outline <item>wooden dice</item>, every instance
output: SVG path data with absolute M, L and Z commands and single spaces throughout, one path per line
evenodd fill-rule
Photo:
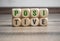
M 32 18 L 37 17 L 35 18 L 39 17 L 39 9 L 35 8 L 37 9 L 34 8 L 32 9 L 31 10 L 31 16 Z
M 29 9 L 24 8 L 23 10 L 22 8 L 22 14 L 21 12 L 22 16 L 23 17 L 30 17 L 30 9 L 28 8 Z
M 38 26 L 39 24 L 39 19 L 37 18 L 31 18 L 31 25 L 34 26 Z
M 47 19 L 48 15 L 48 9 L 46 8 L 13 8 L 12 11 L 12 24 L 14 27 L 27 26 L 47 26 L 48 22 L 48 17 Z
M 21 17 L 21 9 L 17 8 L 16 9 L 12 9 L 12 13 L 13 17 Z
M 19 18 L 13 18 L 13 22 L 12 20 L 13 24 L 13 26 L 17 27 L 21 25 L 21 19 Z
M 30 24 L 30 19 L 28 18 L 22 18 L 22 26 L 29 26 Z
M 47 26 L 48 22 L 48 19 L 46 18 L 40 18 L 39 22 L 40 20 L 40 25 L 43 26 Z
M 48 15 L 48 9 L 46 8 L 41 8 L 39 12 L 40 13 L 40 17 L 43 18 L 47 17 Z

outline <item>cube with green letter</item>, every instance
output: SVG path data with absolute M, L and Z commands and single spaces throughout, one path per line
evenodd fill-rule
M 22 9 L 22 17 L 30 17 L 30 9 L 28 8 L 26 9 Z
M 35 9 L 37 8 L 33 9 L 32 7 L 31 12 L 31 17 L 39 17 L 39 9 Z
M 48 9 L 46 8 L 40 8 L 40 12 L 39 10 L 40 14 L 40 17 L 43 18 L 44 18 L 48 16 Z
M 12 13 L 13 17 L 21 17 L 21 9 L 19 8 L 14 8 L 13 10 L 12 8 Z

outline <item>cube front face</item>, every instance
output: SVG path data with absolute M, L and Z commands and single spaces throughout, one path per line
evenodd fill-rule
M 31 25 L 34 26 L 38 26 L 39 24 L 39 19 L 37 18 L 31 18 Z
M 47 19 L 48 15 L 48 9 L 46 8 L 20 8 L 22 9 L 18 8 L 14 8 L 13 10 L 12 8 L 12 24 L 14 27 L 27 26 L 47 26 L 48 22 L 48 17 Z
M 31 23 L 29 18 L 22 18 L 22 26 L 29 26 L 30 24 Z
M 13 17 L 21 17 L 21 9 L 19 9 L 15 8 L 17 9 L 12 9 L 12 13 Z
M 40 18 L 40 25 L 43 26 L 47 26 L 48 22 L 48 19 L 46 18 Z
M 40 17 L 43 18 L 47 17 L 48 15 L 48 9 L 47 8 L 44 8 L 40 9 Z
M 32 19 L 34 17 L 39 17 L 39 9 L 31 9 L 31 15 Z
M 22 9 L 22 17 L 30 17 L 30 9 Z
M 13 26 L 18 27 L 21 25 L 21 19 L 19 18 L 13 18 L 12 23 L 13 21 L 12 25 L 13 23 Z

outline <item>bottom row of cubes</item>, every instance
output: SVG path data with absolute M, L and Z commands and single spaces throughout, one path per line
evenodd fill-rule
M 32 19 L 28 18 L 21 18 L 23 19 L 19 18 L 13 18 L 12 21 L 12 23 L 14 27 L 27 26 L 47 26 L 48 19 L 46 18 L 30 18 Z

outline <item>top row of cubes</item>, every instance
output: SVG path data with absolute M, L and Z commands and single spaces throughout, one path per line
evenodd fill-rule
M 35 8 L 30 8 L 32 9 L 26 8 L 23 9 L 17 8 L 13 9 L 12 8 L 12 13 L 13 17 L 39 17 L 44 18 L 48 16 L 48 9 L 46 8 L 39 8 L 41 9 Z

